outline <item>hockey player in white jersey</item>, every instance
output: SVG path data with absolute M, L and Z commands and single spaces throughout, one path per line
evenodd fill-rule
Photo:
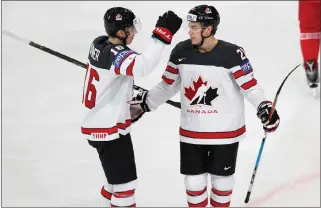
M 257 117 L 262 120 L 264 131 L 273 132 L 279 126 L 279 117 L 277 111 L 274 111 L 270 121 L 269 116 L 272 106 L 271 102 L 266 100 L 263 92 L 254 76 L 252 67 L 242 48 L 234 44 L 214 38 L 220 19 L 219 13 L 213 6 L 201 5 L 190 10 L 187 19 L 190 39 L 178 43 L 172 51 L 165 71 L 162 77 L 162 81 L 148 92 L 142 92 L 133 99 L 131 109 L 133 121 L 137 121 L 144 113 L 155 109 L 179 91 L 181 103 L 180 136 L 180 147 L 181 173 L 185 175 L 185 182 L 188 206 L 193 207 L 206 207 L 210 201 L 211 206 L 218 207 L 226 207 L 230 205 L 232 191 L 234 184 L 234 176 L 239 142 L 245 135 L 246 131 L 244 113 L 244 96 L 257 110 Z M 211 180 L 210 197 L 208 197 L 208 174 Z M 198 93 L 201 88 L 202 92 Z
M 134 77 L 139 76 L 145 76 L 151 73 L 156 66 L 165 45 L 171 44 L 172 37 L 179 29 L 183 20 L 171 11 L 166 12 L 158 19 L 152 36 L 153 40 L 151 44 L 143 53 L 139 54 L 126 46 L 132 42 L 140 23 L 131 10 L 120 7 L 116 7 L 108 9 L 104 16 L 104 25 L 108 36 L 101 36 L 96 38 L 91 45 L 88 58 L 88 62 L 83 91 L 83 103 L 84 117 L 81 127 L 81 131 L 84 138 L 88 139 L 89 144 L 97 149 L 102 166 L 108 182 L 101 188 L 101 193 L 104 198 L 105 206 L 136 207 L 135 196 L 136 182 L 137 178 L 133 147 L 130 135 L 131 119 L 129 103 L 132 99 Z

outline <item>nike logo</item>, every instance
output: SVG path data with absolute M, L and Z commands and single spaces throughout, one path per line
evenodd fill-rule
M 224 170 L 227 170 L 231 168 L 231 166 L 227 167 L 224 167 Z
M 187 58 L 179 58 L 178 61 L 180 62 L 185 59 Z

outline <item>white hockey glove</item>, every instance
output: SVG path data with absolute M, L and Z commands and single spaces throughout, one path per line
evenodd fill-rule
M 131 104 L 130 107 L 131 119 L 132 123 L 134 123 L 140 119 L 143 115 L 145 112 L 149 112 L 150 110 L 147 104 L 146 105 L 146 100 L 148 92 L 149 91 L 144 91 L 139 93 L 134 97 L 130 103 Z

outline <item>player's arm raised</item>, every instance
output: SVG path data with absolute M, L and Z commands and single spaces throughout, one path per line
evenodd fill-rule
M 162 76 L 162 81 L 153 87 L 149 92 L 147 91 L 140 92 L 137 96 L 134 97 L 131 106 L 132 122 L 134 122 L 141 118 L 144 113 L 156 109 L 177 93 L 180 89 L 181 79 L 178 68 L 177 63 L 176 50 L 176 46 L 170 55 L 170 59 L 167 64 L 165 71 Z
M 164 45 L 171 43 L 173 35 L 178 31 L 182 23 L 182 19 L 173 12 L 169 11 L 159 17 L 152 35 L 153 39 L 152 43 L 143 53 L 139 54 L 134 51 L 127 49 L 120 51 L 114 51 L 115 54 L 113 62 L 113 69 L 115 73 L 119 75 L 136 76 L 140 77 L 149 75 L 153 70 L 156 66 L 160 58 L 160 54 L 163 52 Z

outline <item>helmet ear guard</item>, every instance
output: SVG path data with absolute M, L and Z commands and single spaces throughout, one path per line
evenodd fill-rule
M 217 30 L 217 27 L 214 27 L 214 25 L 208 23 L 202 22 L 201 21 L 201 25 L 203 29 L 208 28 L 206 27 L 212 26 L 211 35 L 215 35 Z

